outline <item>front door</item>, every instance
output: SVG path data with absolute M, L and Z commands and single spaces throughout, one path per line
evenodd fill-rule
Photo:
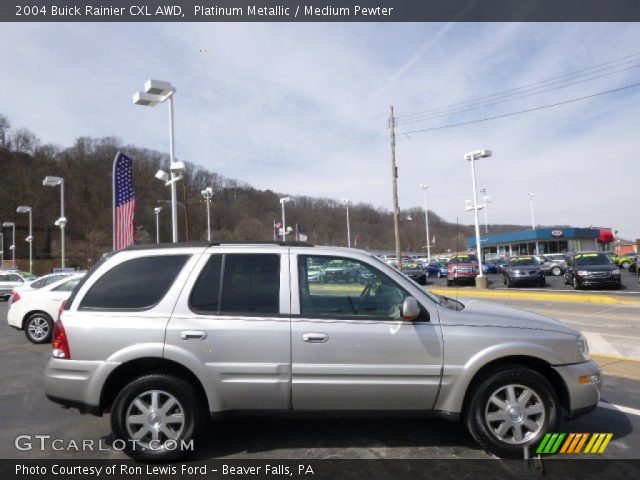
M 414 322 L 405 321 L 400 317 L 402 303 L 408 294 L 406 290 L 375 266 L 373 262 L 320 255 L 300 255 L 291 257 L 292 295 L 292 322 L 291 333 L 292 355 L 292 400 L 294 409 L 379 410 L 428 410 L 433 408 L 439 388 L 443 355 L 441 333 L 436 309 L 429 310 L 423 305 L 423 314 Z

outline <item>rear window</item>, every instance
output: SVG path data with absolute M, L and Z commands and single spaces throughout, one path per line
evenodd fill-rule
M 160 255 L 135 258 L 121 263 L 105 273 L 94 283 L 80 303 L 79 309 L 122 310 L 138 310 L 150 308 L 159 302 L 165 295 L 189 257 L 189 255 Z

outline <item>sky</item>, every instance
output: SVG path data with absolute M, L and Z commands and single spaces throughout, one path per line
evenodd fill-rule
M 420 184 L 428 184 L 428 207 L 449 221 L 472 223 L 472 216 L 463 207 L 472 194 L 470 167 L 463 154 L 475 149 L 491 149 L 494 156 L 477 162 L 478 189 L 485 188 L 493 201 L 487 211 L 489 223 L 531 224 L 528 192 L 533 192 L 536 224 L 611 227 L 627 238 L 640 238 L 640 218 L 638 211 L 640 86 L 563 105 L 469 125 L 415 133 L 408 132 L 461 123 L 560 102 L 640 82 L 640 28 L 639 24 L 387 23 L 326 23 L 308 24 L 254 23 L 152 24 L 4 24 L 0 30 L 0 112 L 9 118 L 13 127 L 28 127 L 44 142 L 70 146 L 78 136 L 116 136 L 124 143 L 168 152 L 168 116 L 166 104 L 151 108 L 132 105 L 131 95 L 149 78 L 171 81 L 175 86 L 175 132 L 177 157 L 254 186 L 287 194 L 346 199 L 392 209 L 389 108 L 393 104 L 398 119 L 397 138 L 398 187 L 401 210 L 424 205 Z M 513 91 L 507 102 L 488 105 L 506 97 L 492 97 L 451 110 L 436 110 L 437 118 L 414 115 L 522 87 L 624 57 L 628 58 L 590 71 L 595 78 L 568 86 L 558 81 Z M 541 86 L 559 87 L 543 93 Z

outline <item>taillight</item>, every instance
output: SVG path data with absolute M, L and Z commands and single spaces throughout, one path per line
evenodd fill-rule
M 70 359 L 70 350 L 68 341 L 65 330 L 62 323 L 60 319 L 55 322 L 54 326 L 52 338 L 52 357 L 60 359 Z
M 16 291 L 12 291 L 10 295 L 11 295 L 12 299 L 11 298 L 11 303 L 14 304 L 21 299 L 21 298 L 18 292 Z

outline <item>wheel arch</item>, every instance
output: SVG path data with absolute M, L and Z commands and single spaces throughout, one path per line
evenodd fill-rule
M 49 313 L 44 310 L 39 309 L 35 309 L 27 312 L 24 315 L 21 322 L 21 329 L 24 330 L 26 321 L 28 318 L 34 314 L 38 313 L 46 315 L 49 318 L 53 321 L 55 321 L 55 319 Z

